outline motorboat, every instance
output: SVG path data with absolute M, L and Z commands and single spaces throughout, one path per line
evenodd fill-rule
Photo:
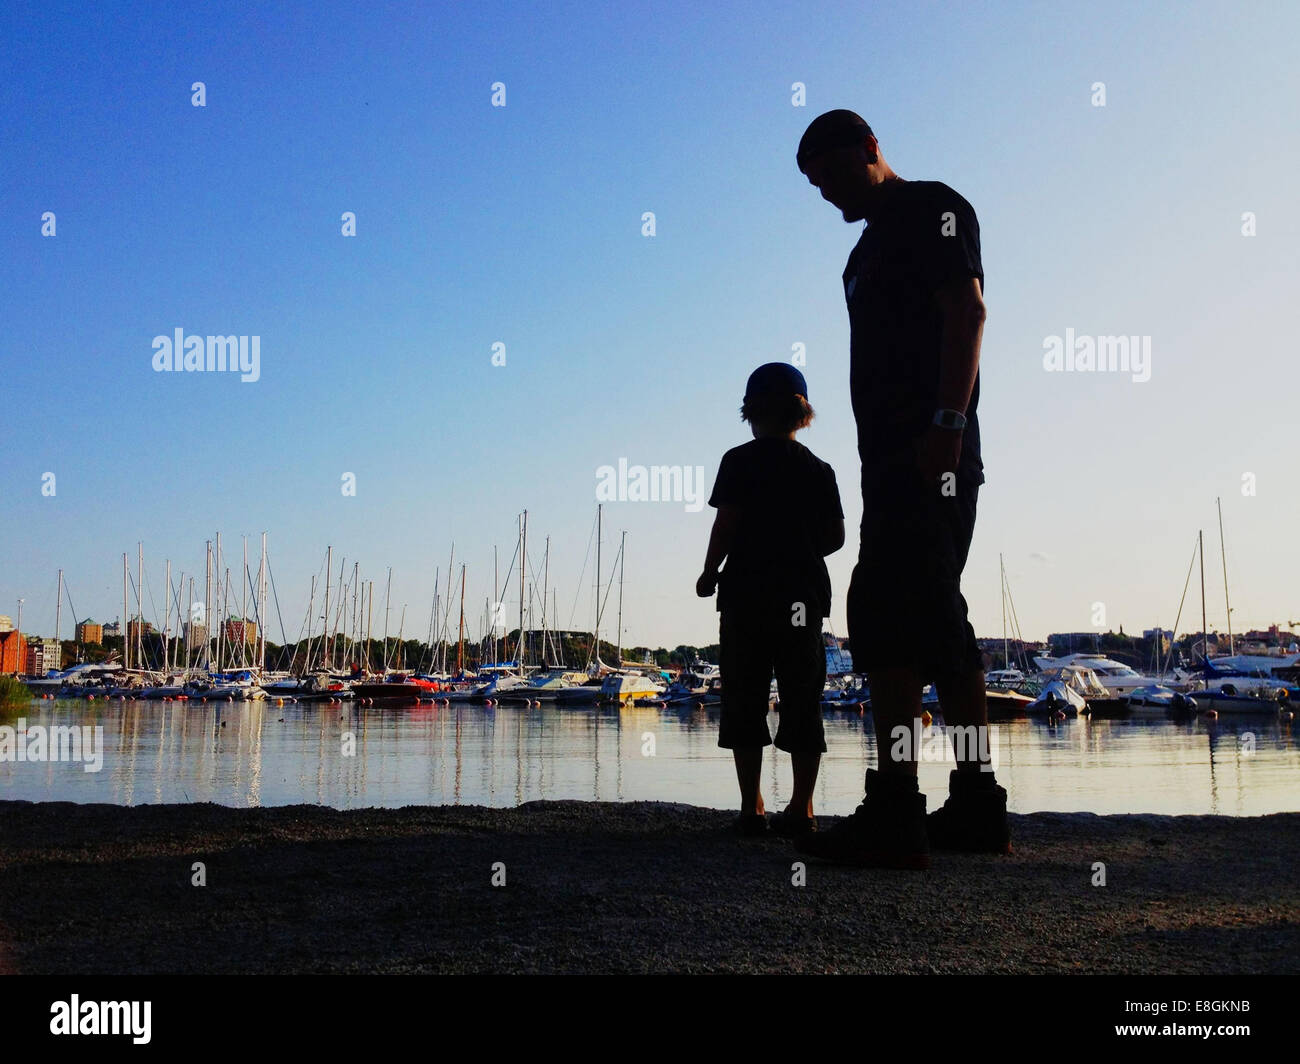
M 183 685 L 183 694 L 190 699 L 205 701 L 251 701 L 264 700 L 266 696 L 253 671 L 247 669 L 211 673 L 204 677 L 191 680 Z
M 661 696 L 665 689 L 664 684 L 638 672 L 619 672 L 612 672 L 605 677 L 600 689 L 600 701 L 612 704 L 626 704 L 640 698 Z
M 1162 679 L 1141 674 L 1130 666 L 1100 654 L 1090 653 L 1074 653 L 1057 658 L 1051 657 L 1035 657 L 1034 662 L 1045 673 L 1067 666 L 1077 666 L 1090 669 L 1099 683 L 1116 699 L 1123 699 L 1132 691 L 1139 688 L 1160 685 Z
M 1032 717 L 1076 717 L 1081 713 L 1088 713 L 1090 700 L 1101 702 L 1111 698 L 1110 693 L 1101 685 L 1093 671 L 1088 667 L 1071 663 L 1046 670 L 1043 674 L 1043 685 L 1039 696 L 1024 706 L 1025 713 Z
M 1135 689 L 1126 696 L 1130 716 L 1149 717 L 1188 714 L 1195 713 L 1198 702 L 1189 696 L 1165 686 L 1151 685 Z
M 432 692 L 434 688 L 433 681 L 416 677 L 411 674 L 392 672 L 377 680 L 354 682 L 351 686 L 354 699 L 363 703 L 385 702 L 402 703 L 418 701 Z

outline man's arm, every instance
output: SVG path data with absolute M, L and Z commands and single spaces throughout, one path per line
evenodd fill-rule
M 935 292 L 935 299 L 939 306 L 943 324 L 937 409 L 952 409 L 964 414 L 970 399 L 978 369 L 980 348 L 986 313 L 979 278 L 969 277 L 943 285 Z
M 964 414 L 969 404 L 979 366 L 979 357 L 986 310 L 978 277 L 968 277 L 949 282 L 936 290 L 935 297 L 942 319 L 939 384 L 935 409 L 950 409 Z M 955 472 L 961 455 L 962 431 L 931 425 L 922 439 L 918 460 L 923 476 L 935 480 L 947 472 Z

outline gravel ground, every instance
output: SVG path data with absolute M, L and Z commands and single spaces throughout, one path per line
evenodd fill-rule
M 342 812 L 317 805 L 239 810 L 210 804 L 136 806 L 0 802 L 0 971 L 23 973 L 466 972 L 1276 973 L 1300 971 L 1300 812 L 1253 818 L 1039 813 L 1012 817 L 1013 857 L 934 854 L 928 873 L 844 869 L 808 861 L 806 886 L 792 885 L 793 847 L 777 839 L 741 840 L 727 833 L 731 814 L 676 803 L 532 802 L 517 808 L 413 807 Z M 191 885 L 193 862 L 205 863 L 207 886 Z M 1106 885 L 1093 887 L 1093 862 L 1104 862 Z M 505 863 L 505 886 L 491 885 L 495 862 Z

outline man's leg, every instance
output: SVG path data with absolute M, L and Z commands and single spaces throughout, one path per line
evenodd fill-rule
M 889 568 L 873 564 L 875 559 L 889 556 L 866 551 L 867 538 L 864 526 L 864 551 L 850 583 L 847 606 L 851 651 L 870 675 L 872 711 L 876 718 L 879 769 L 867 769 L 864 800 L 853 815 L 842 819 L 832 828 L 797 841 L 797 849 L 814 857 L 855 866 L 923 869 L 929 866 L 924 797 L 917 788 L 915 759 L 909 738 L 905 757 L 892 759 L 893 729 L 903 723 L 911 734 L 913 720 L 920 715 L 921 681 L 916 667 L 879 666 L 875 663 L 888 654 L 893 620 L 890 611 L 900 600 L 883 585 Z
M 920 718 L 923 683 L 921 675 L 916 669 L 909 667 L 877 668 L 869 672 L 872 711 L 876 727 L 878 771 L 884 775 L 910 775 L 914 780 L 917 772 L 915 745 L 910 739 L 916 718 Z M 898 741 L 900 728 L 905 730 L 908 739 L 905 744 Z
M 994 745 L 987 718 L 987 704 L 981 656 L 967 616 L 967 606 L 959 585 L 974 529 L 979 473 L 971 468 L 960 472 L 958 496 L 946 500 L 939 514 L 947 538 L 945 556 L 948 574 L 940 601 L 940 630 L 946 632 L 951 643 L 943 658 L 952 665 L 937 674 L 936 683 L 944 718 L 953 743 L 957 767 L 950 775 L 948 800 L 928 817 L 927 830 L 933 848 L 972 852 L 1011 853 L 1011 847 L 1006 809 L 1007 793 L 995 780 L 991 758 Z
M 936 686 L 945 724 L 951 728 L 978 729 L 966 735 L 976 737 L 977 741 L 958 743 L 954 735 L 954 755 L 959 771 L 991 771 L 988 732 L 987 705 L 984 675 L 982 669 L 968 669 L 937 679 Z

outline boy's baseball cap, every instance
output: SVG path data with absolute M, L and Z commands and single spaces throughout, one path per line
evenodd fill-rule
M 843 108 L 824 113 L 813 120 L 807 128 L 798 146 L 796 159 L 800 172 L 805 172 L 806 165 L 814 157 L 826 151 L 859 143 L 874 134 L 867 122 L 854 112 Z
M 748 377 L 744 399 L 748 400 L 762 396 L 801 395 L 808 399 L 808 392 L 805 378 L 799 370 L 789 363 L 773 362 L 761 366 Z

